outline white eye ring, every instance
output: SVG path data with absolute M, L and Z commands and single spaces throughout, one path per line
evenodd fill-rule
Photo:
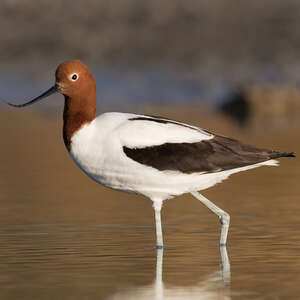
M 79 76 L 77 73 L 74 73 L 70 75 L 70 80 L 73 81 L 74 81 L 78 80 Z

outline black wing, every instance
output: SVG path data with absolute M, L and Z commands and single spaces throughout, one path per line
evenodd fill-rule
M 167 170 L 179 171 L 185 173 L 191 173 L 200 172 L 209 173 L 222 171 L 241 167 L 281 157 L 294 156 L 293 152 L 284 152 L 261 149 L 245 144 L 233 139 L 221 136 L 215 136 L 214 138 L 195 143 L 166 143 L 161 145 L 142 148 L 133 148 L 123 147 L 125 154 L 130 158 L 140 163 L 157 169 L 162 171 Z

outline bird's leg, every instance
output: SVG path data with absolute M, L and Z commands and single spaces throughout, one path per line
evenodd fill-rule
M 191 194 L 196 198 L 199 200 L 213 212 L 218 215 L 219 218 L 221 223 L 221 229 L 220 246 L 226 246 L 227 236 L 230 222 L 230 218 L 229 214 L 224 211 L 218 207 L 213 203 L 206 198 L 198 192 L 192 192 Z
M 156 273 L 155 286 L 154 284 L 155 290 L 155 298 L 153 299 L 157 300 L 164 299 L 164 287 L 162 278 L 163 268 L 163 253 L 164 249 L 163 248 L 159 248 L 155 251 L 157 252 L 156 261 Z
M 160 249 L 164 247 L 163 244 L 163 238 L 161 222 L 161 211 L 162 203 L 161 199 L 160 201 L 155 200 L 157 201 L 153 201 L 153 206 L 155 213 L 156 234 L 156 248 Z

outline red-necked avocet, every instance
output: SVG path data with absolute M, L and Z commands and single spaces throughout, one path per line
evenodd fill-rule
M 96 117 L 96 85 L 94 77 L 90 70 L 79 59 L 61 63 L 56 70 L 56 80 L 54 86 L 41 95 L 26 103 L 19 105 L 7 103 L 16 107 L 23 107 L 34 103 L 56 92 L 61 93 L 65 99 L 63 118 L 63 137 L 65 145 L 74 162 L 89 176 L 97 182 L 116 190 L 143 195 L 152 200 L 155 213 L 157 248 L 163 247 L 163 238 L 161 224 L 161 209 L 163 201 L 185 193 L 190 193 L 220 217 L 221 227 L 220 245 L 226 245 L 230 216 L 224 211 L 203 196 L 198 192 L 213 186 L 235 173 L 266 165 L 270 166 L 277 165 L 276 159 L 280 157 L 293 157 L 294 153 L 261 149 L 242 143 L 234 139 L 215 134 L 197 127 L 183 123 L 159 117 L 115 112 L 105 113 Z

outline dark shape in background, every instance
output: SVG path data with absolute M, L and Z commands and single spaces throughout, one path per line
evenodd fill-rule
M 227 101 L 222 102 L 222 103 L 219 107 L 220 112 L 223 113 L 228 116 L 239 125 L 239 126 L 244 127 L 249 124 L 249 121 L 251 117 L 251 105 L 248 99 L 245 91 L 241 88 L 236 90 L 232 93 Z

